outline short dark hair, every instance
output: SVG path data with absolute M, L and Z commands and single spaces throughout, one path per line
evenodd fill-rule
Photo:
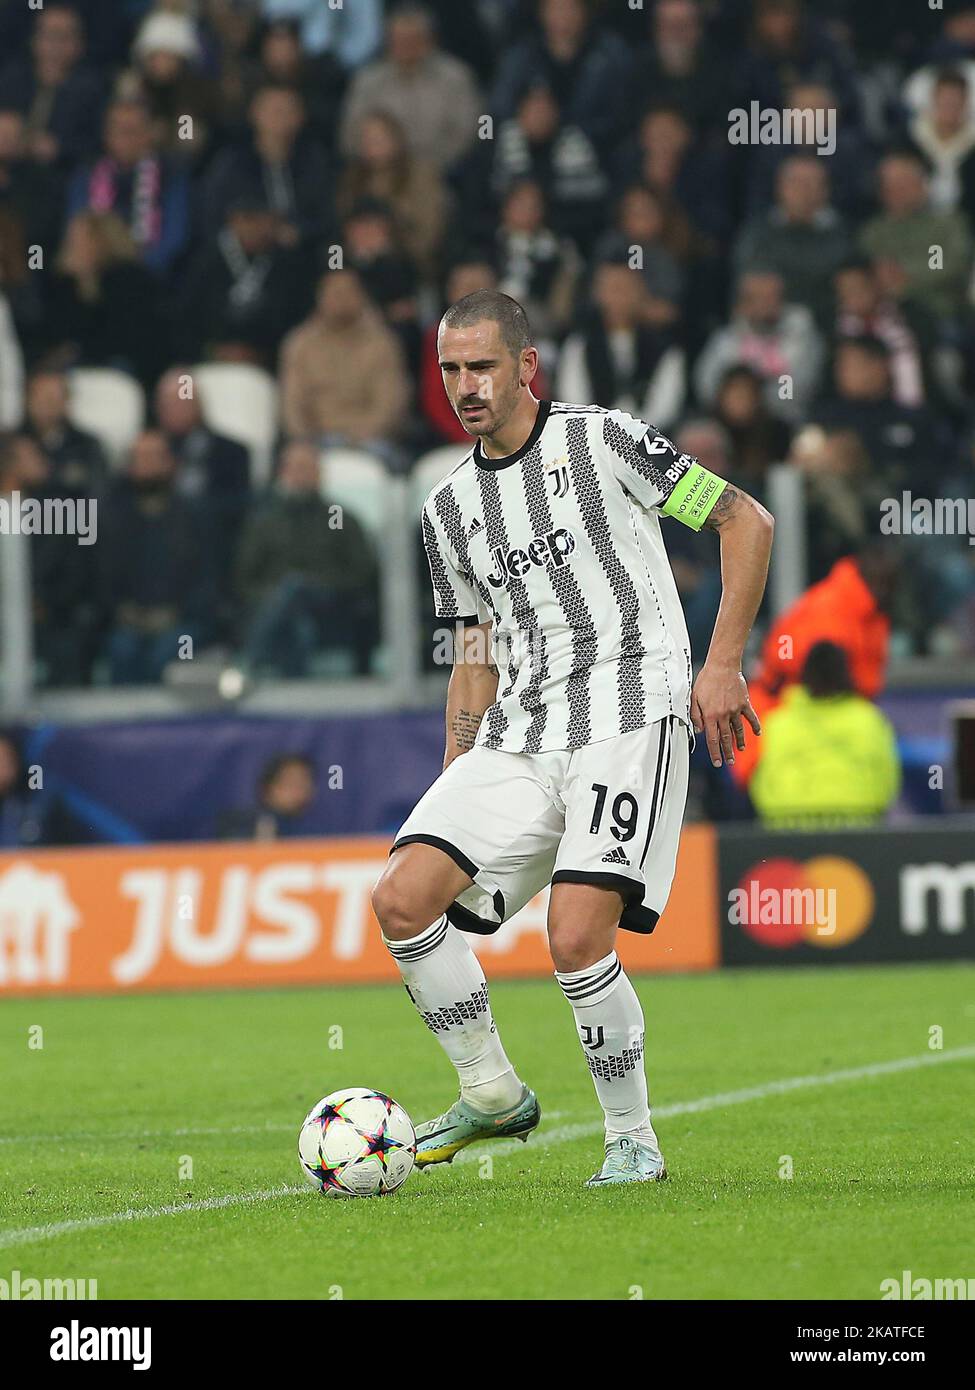
M 810 648 L 803 666 L 801 681 L 815 699 L 843 693 L 851 693 L 854 689 L 846 651 L 837 644 L 825 640 L 816 643 Z
M 441 321 L 442 326 L 448 328 L 466 328 L 488 319 L 498 324 L 504 344 L 516 358 L 523 350 L 533 345 L 533 336 L 527 316 L 521 305 L 511 297 L 495 289 L 482 289 L 469 294 L 448 308 Z
M 968 82 L 963 72 L 957 68 L 951 67 L 940 68 L 935 77 L 934 87 L 947 86 L 953 86 L 968 93 Z
M 847 348 L 854 348 L 866 354 L 875 360 L 890 363 L 890 350 L 884 341 L 873 335 L 862 334 L 842 337 L 837 341 L 836 348 L 837 353 Z
M 314 763 L 308 756 L 298 753 L 285 753 L 274 756 L 264 765 L 259 776 L 259 791 L 264 795 L 270 788 L 281 772 L 287 767 L 293 765 L 299 765 L 305 768 L 310 777 L 314 780 L 315 770 Z

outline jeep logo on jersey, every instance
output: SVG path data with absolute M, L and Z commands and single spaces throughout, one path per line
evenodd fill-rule
M 557 568 L 561 567 L 575 548 L 575 541 L 571 531 L 561 526 L 541 537 L 537 537 L 525 548 L 515 547 L 506 551 L 500 546 L 494 548 L 491 552 L 495 568 L 486 578 L 494 588 L 502 587 L 510 577 L 521 578 L 527 574 L 532 565 L 543 567 L 550 563 Z

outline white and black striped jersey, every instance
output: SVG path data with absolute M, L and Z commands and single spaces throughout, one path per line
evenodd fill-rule
M 496 460 L 483 455 L 478 441 L 462 462 L 430 492 L 422 510 L 422 527 L 438 617 L 469 622 L 491 622 L 495 662 L 499 670 L 498 697 L 482 719 L 476 742 L 490 748 L 529 753 L 581 747 L 637 729 L 672 714 L 689 725 L 691 658 L 685 620 L 657 517 L 664 510 L 699 530 L 725 485 L 648 424 L 622 411 L 541 401 L 532 435 L 517 453 Z

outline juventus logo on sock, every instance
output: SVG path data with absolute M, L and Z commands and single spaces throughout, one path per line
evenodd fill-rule
M 602 1024 L 595 1027 L 589 1025 L 584 1025 L 581 1029 L 581 1039 L 584 1046 L 593 1050 L 597 1050 L 605 1045 L 604 1030 Z

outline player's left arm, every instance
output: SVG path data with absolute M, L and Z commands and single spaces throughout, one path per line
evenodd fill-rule
M 734 750 L 745 748 L 744 719 L 758 736 L 761 732 L 741 670 L 742 653 L 765 589 L 774 523 L 770 514 L 754 499 L 679 450 L 672 441 L 653 426 L 616 409 L 603 415 L 602 440 L 614 473 L 626 492 L 649 510 L 670 517 L 697 532 L 705 527 L 718 531 L 721 549 L 722 597 L 708 654 L 692 693 L 691 714 L 696 730 L 705 734 L 713 763 L 734 762 Z
M 744 720 L 758 736 L 762 729 L 750 701 L 747 685 L 741 669 L 744 647 L 756 617 L 766 584 L 774 525 L 772 515 L 750 495 L 726 482 L 703 522 L 704 527 L 717 531 L 720 540 L 722 595 L 707 656 L 694 685 L 691 702 L 691 717 L 697 731 L 704 733 L 713 765 L 733 764 L 735 748 L 745 749 Z

